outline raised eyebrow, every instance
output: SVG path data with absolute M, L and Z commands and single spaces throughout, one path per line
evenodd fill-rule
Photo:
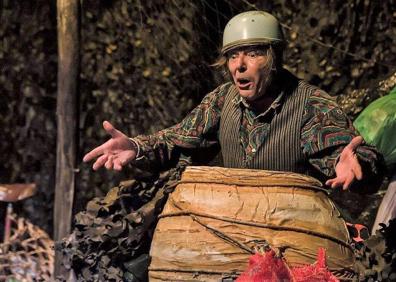
M 257 54 L 265 54 L 266 52 L 264 50 L 260 49 L 250 49 L 252 50 L 248 50 L 247 53 L 253 52 Z
M 240 51 L 235 51 L 237 50 L 233 51 L 230 51 L 227 55 L 227 57 L 231 57 L 238 54 Z

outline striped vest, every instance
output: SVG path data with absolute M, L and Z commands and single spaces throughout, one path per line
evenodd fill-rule
M 233 101 L 239 94 L 234 84 L 229 88 L 221 114 L 219 133 L 219 138 L 223 160 L 224 167 L 239 168 L 259 169 L 281 171 L 288 171 L 309 174 L 307 160 L 302 152 L 301 137 L 302 118 L 307 99 L 317 88 L 302 81 L 296 81 L 295 86 L 286 90 L 280 107 L 267 123 L 269 132 L 258 148 L 252 159 L 246 161 L 245 152 L 242 145 L 239 132 L 241 123 L 242 113 L 241 106 Z

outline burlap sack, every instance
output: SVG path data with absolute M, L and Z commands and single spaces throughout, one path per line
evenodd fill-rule
M 257 170 L 230 169 L 215 167 L 188 167 L 184 173 L 180 183 L 170 196 L 158 223 L 154 236 L 150 253 L 152 260 L 149 270 L 150 281 L 217 281 L 225 277 L 235 277 L 247 267 L 248 258 L 254 250 L 265 246 L 266 242 L 272 247 L 281 250 L 289 266 L 296 266 L 314 263 L 319 247 L 325 247 L 327 255 L 329 269 L 342 278 L 351 277 L 354 260 L 353 250 L 348 245 L 349 239 L 346 224 L 318 180 L 300 174 Z

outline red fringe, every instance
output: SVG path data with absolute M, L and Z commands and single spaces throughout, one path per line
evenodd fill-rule
M 257 253 L 249 258 L 249 264 L 247 270 L 240 275 L 235 282 L 273 282 L 284 281 L 303 282 L 339 282 L 339 280 L 330 272 L 326 266 L 326 256 L 324 248 L 319 248 L 318 253 L 317 262 L 311 265 L 307 265 L 300 267 L 295 267 L 290 270 L 284 260 L 275 256 L 275 252 L 271 250 L 263 254 Z

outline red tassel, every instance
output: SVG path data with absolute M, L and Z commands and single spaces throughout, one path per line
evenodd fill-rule
M 277 258 L 274 251 L 271 250 L 263 254 L 257 253 L 249 258 L 249 264 L 248 269 L 237 278 L 236 282 L 262 282 L 264 281 L 269 282 L 288 281 L 292 280 L 288 269 L 284 262 L 281 258 Z
M 319 248 L 318 253 L 317 262 L 311 265 L 307 265 L 293 268 L 290 272 L 284 260 L 275 256 L 275 252 L 271 250 L 263 254 L 257 253 L 249 258 L 249 264 L 247 270 L 240 275 L 235 282 L 275 282 L 279 281 L 310 282 L 340 282 L 326 267 L 326 253 L 324 248 Z
M 315 264 L 302 266 L 303 267 L 296 267 L 292 269 L 292 274 L 294 281 L 299 282 L 338 282 L 340 281 L 327 269 L 326 264 L 326 254 L 324 248 L 320 248 L 318 251 L 317 261 Z

